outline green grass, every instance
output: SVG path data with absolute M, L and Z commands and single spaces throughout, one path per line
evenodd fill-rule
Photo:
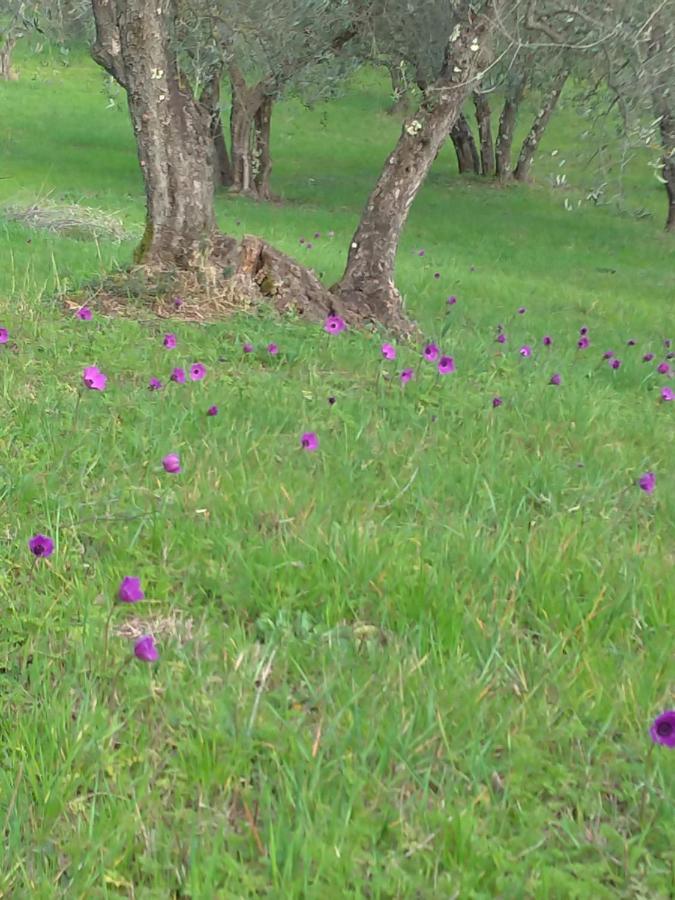
M 652 716 L 672 705 L 674 475 L 672 405 L 657 400 L 665 379 L 640 358 L 673 335 L 674 244 L 660 233 L 660 194 L 638 159 L 629 177 L 638 203 L 656 214 L 640 222 L 604 209 L 563 210 L 561 194 L 544 187 L 501 189 L 453 176 L 452 152 L 445 149 L 412 212 L 400 253 L 398 280 L 416 317 L 457 361 L 457 373 L 440 380 L 414 347 L 400 347 L 396 363 L 381 362 L 378 337 L 349 333 L 334 338 L 291 321 L 241 317 L 215 325 L 65 317 L 49 296 L 129 260 L 133 247 L 62 238 L 0 225 L 0 324 L 10 330 L 10 346 L 1 348 L 0 515 L 0 826 L 0 897 L 279 898 L 668 898 L 673 892 L 673 754 L 649 743 Z M 217 201 L 221 223 L 233 233 L 259 233 L 310 262 L 329 282 L 339 275 L 357 215 L 400 126 L 385 114 L 387 90 L 378 79 L 361 77 L 340 102 L 309 111 L 290 101 L 274 113 L 274 187 L 284 202 L 265 206 L 223 196 Z M 0 202 L 41 196 L 117 211 L 132 225 L 142 222 L 142 188 L 125 110 L 108 109 L 99 72 L 82 57 L 68 69 L 24 60 L 22 81 L 1 87 Z M 564 108 L 546 139 L 538 176 L 548 174 L 551 149 L 572 150 L 582 125 Z M 147 379 L 199 359 L 209 368 L 205 381 L 148 393 Z M 134 661 L 124 627 L 153 631 L 162 657 L 155 667 Z M 147 599 L 131 608 L 113 605 L 124 575 L 140 575 Z M 106 392 L 78 397 L 81 369 L 94 363 L 110 376 Z M 55 554 L 33 566 L 26 539 L 39 530 L 56 539 Z M 299 434 L 311 428 L 321 439 L 316 455 L 299 450 Z M 184 472 L 169 477 L 160 462 L 165 453 L 180 452 Z M 656 492 L 647 496 L 633 482 L 646 469 L 657 475 Z M 576 351 L 578 329 L 590 327 L 591 349 Z M 169 329 L 178 335 L 178 349 L 164 351 L 160 336 Z M 401 391 L 396 375 L 409 364 L 417 377 Z M 614 349 L 624 364 L 614 372 L 600 357 Z M 509 335 L 505 348 L 493 342 L 498 322 Z M 520 359 L 517 347 L 532 343 L 533 358 Z M 281 346 L 276 359 L 263 352 L 269 340 Z M 552 371 L 562 372 L 561 388 L 547 385 Z M 257 354 L 242 354 L 243 340 L 254 342 Z M 108 658 L 103 636 L 112 610 Z M 459 296 L 447 319 L 445 297 Z

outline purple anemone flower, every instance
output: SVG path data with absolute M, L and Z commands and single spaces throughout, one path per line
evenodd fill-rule
M 174 298 L 174 305 L 176 309 L 180 308 L 183 304 L 183 299 L 179 297 L 175 297 L 177 298 Z
M 86 306 L 83 306 L 78 309 L 76 313 L 76 317 L 84 321 L 88 321 L 92 319 L 93 314 L 90 308 Z
M 578 340 L 577 345 L 578 349 L 586 349 L 590 346 L 590 342 L 588 338 L 584 335 Z
M 500 396 L 495 396 L 492 400 L 492 408 L 496 408 L 502 405 L 503 404 L 503 400 Z
M 579 333 L 582 337 L 587 335 L 588 333 L 588 327 L 584 326 L 582 328 L 581 326 Z
M 561 375 L 558 373 L 553 373 L 549 381 L 550 386 L 551 385 L 558 386 L 561 384 Z
M 0 344 L 3 344 L 8 342 L 9 338 L 9 333 L 7 329 L 3 327 L 4 328 L 0 328 Z
M 178 367 L 173 369 L 169 379 L 173 382 L 182 384 L 186 382 L 186 376 L 185 371 L 181 368 Z
M 402 371 L 400 375 L 400 380 L 402 384 L 408 383 L 414 376 L 414 372 L 412 368 L 407 368 Z
M 159 658 L 159 654 L 153 639 L 152 635 L 144 635 L 137 640 L 134 645 L 134 655 L 140 660 L 144 662 L 156 662 Z
M 438 358 L 440 351 L 438 347 L 435 343 L 430 343 L 425 346 L 423 352 L 424 358 L 428 361 L 433 362 Z
M 104 391 L 107 381 L 107 376 L 103 373 L 95 366 L 89 366 L 84 369 L 83 374 L 83 381 L 86 387 L 91 390 Z
M 532 353 L 532 348 L 528 345 L 524 345 L 519 348 L 519 353 L 522 357 L 527 358 L 531 357 Z
M 425 255 L 425 251 L 424 249 L 420 249 L 419 251 L 418 249 L 418 255 L 419 257 L 423 257 Z
M 329 315 L 326 319 L 324 325 L 324 330 L 330 334 L 338 334 L 345 330 L 347 326 L 344 320 L 339 315 Z
M 433 277 L 435 278 L 433 279 L 440 279 L 440 277 L 441 277 L 439 272 L 435 272 Z
M 321 237 L 321 233 L 317 231 L 317 232 L 314 233 L 314 237 L 315 239 L 319 239 Z
M 387 342 L 381 346 L 381 352 L 384 358 L 391 360 L 395 360 L 397 355 L 395 347 Z
M 206 372 L 205 366 L 201 363 L 196 363 L 191 366 L 190 371 L 190 376 L 191 380 L 196 381 L 202 380 L 205 376 Z
M 621 367 L 622 363 L 620 359 L 616 358 L 615 358 L 610 361 L 610 363 L 611 367 L 615 370 L 617 370 Z
M 167 333 L 163 339 L 163 346 L 167 349 L 174 349 L 177 345 L 177 338 L 175 334 L 171 333 Z
M 636 341 L 633 339 L 629 339 L 627 342 L 627 346 L 634 346 L 636 345 Z
M 447 304 L 450 306 L 455 305 L 457 302 L 457 297 L 453 295 L 452 295 L 447 298 Z
M 643 355 L 642 360 L 644 362 L 649 362 L 653 360 L 654 358 L 654 354 L 650 352 Z
M 144 593 L 141 587 L 140 580 L 138 577 L 127 576 L 123 578 L 118 590 L 118 597 L 120 601 L 127 603 L 134 603 L 144 599 Z
M 267 350 L 270 355 L 277 355 L 278 353 L 278 345 L 275 343 L 271 343 L 267 345 Z
M 31 537 L 28 542 L 30 552 L 37 557 L 48 557 L 53 553 L 54 547 L 54 543 L 52 539 L 45 535 L 38 533 Z
M 551 346 L 553 343 L 552 337 L 547 335 L 543 337 L 542 342 L 544 346 Z
M 661 399 L 665 402 L 673 401 L 675 398 L 675 392 L 668 386 L 666 386 L 661 389 L 660 393 L 661 395 Z
M 444 355 L 440 359 L 437 367 L 439 374 L 444 375 L 453 373 L 456 369 L 455 363 L 453 357 Z
M 671 749 L 675 749 L 675 710 L 668 710 L 656 717 L 650 729 L 650 736 L 654 742 L 666 746 Z
M 522 306 L 518 308 L 517 313 L 521 315 L 523 315 L 527 312 L 527 308 L 523 306 Z
M 169 454 L 162 459 L 162 464 L 166 472 L 172 474 L 176 474 L 181 472 L 180 457 L 176 454 Z
M 499 333 L 496 338 L 496 341 L 501 344 L 502 344 L 506 343 L 507 339 L 505 334 L 503 333 Z
M 319 442 L 316 433 L 312 432 L 306 432 L 301 435 L 300 442 L 301 447 L 306 450 L 312 452 L 318 450 Z
M 217 415 L 219 411 L 218 406 L 216 405 L 212 405 L 207 411 L 207 416 L 208 416 L 212 417 Z
M 333 396 L 329 396 L 327 399 L 329 405 L 334 405 L 336 401 L 336 398 Z
M 670 365 L 666 362 L 661 362 L 657 367 L 657 372 L 660 374 L 671 375 L 671 369 Z
M 253 352 L 253 345 L 250 343 L 246 342 L 243 346 L 243 352 L 245 353 L 249 353 Z
M 156 391 L 162 389 L 162 382 L 158 379 L 156 377 L 152 377 L 149 382 L 148 387 L 149 391 Z
M 655 488 L 656 480 L 655 475 L 652 471 L 648 471 L 638 478 L 638 486 L 647 493 L 652 493 Z
M 604 353 L 602 358 L 606 360 L 611 360 L 614 356 L 614 351 L 610 350 L 609 350 Z
M 665 348 L 668 349 L 670 348 L 672 344 L 672 340 L 670 339 L 664 339 L 664 341 L 663 343 Z

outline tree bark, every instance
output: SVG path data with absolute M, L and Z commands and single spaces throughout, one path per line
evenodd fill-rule
M 230 124 L 231 132 L 232 177 L 232 190 L 239 193 L 250 194 L 257 194 L 254 155 L 256 125 L 256 116 L 265 98 L 265 82 L 261 81 L 249 87 L 237 65 L 231 64 L 229 69 L 232 93 L 232 100 Z
M 271 120 L 273 105 L 272 97 L 266 95 L 255 113 L 254 122 L 254 148 L 255 166 L 254 185 L 258 198 L 262 200 L 269 200 L 271 196 L 270 177 L 272 168 L 270 142 L 271 132 Z
M 214 163 L 214 181 L 216 185 L 227 187 L 231 186 L 233 182 L 232 169 L 224 135 L 221 111 L 220 97 L 222 73 L 222 67 L 218 66 L 212 72 L 201 93 L 200 102 L 205 108 L 209 116 L 209 130 L 213 141 Z
M 493 176 L 495 172 L 495 153 L 492 132 L 490 104 L 486 94 L 477 89 L 473 94 L 480 145 L 481 172 L 482 176 Z
M 562 69 L 555 78 L 552 87 L 533 122 L 529 132 L 522 145 L 517 163 L 513 173 L 515 179 L 522 182 L 528 179 L 531 165 L 545 130 L 556 107 L 565 84 L 569 76 L 569 69 Z
M 464 24 L 448 43 L 443 67 L 438 79 L 430 85 L 417 112 L 405 120 L 398 143 L 386 162 L 377 183 L 368 200 L 350 246 L 346 268 L 341 281 L 331 289 L 346 305 L 358 308 L 364 318 L 404 327 L 405 319 L 401 297 L 394 284 L 395 258 L 402 230 L 412 203 L 440 148 L 461 112 L 463 104 L 478 70 L 486 58 L 490 21 L 482 16 Z
M 204 259 L 209 255 L 215 230 L 213 166 L 213 143 L 208 112 L 195 100 L 186 84 L 180 80 L 174 53 L 170 45 L 170 34 L 174 13 L 172 0 L 166 0 L 162 5 L 136 0 L 115 3 L 110 0 L 92 0 L 98 33 L 92 54 L 125 88 L 145 187 L 147 210 L 145 233 L 136 254 L 136 262 L 154 268 L 202 268 Z
M 520 75 L 513 89 L 506 97 L 499 122 L 499 127 L 495 150 L 495 172 L 498 178 L 507 179 L 511 173 L 511 152 L 518 110 L 525 92 L 526 82 L 525 76 Z
M 461 113 L 449 133 L 455 149 L 458 163 L 459 174 L 471 173 L 480 174 L 481 170 L 480 159 L 473 135 L 466 117 Z
M 0 80 L 17 80 L 18 76 L 12 67 L 11 60 L 13 50 L 16 44 L 16 39 L 10 35 L 6 35 L 2 41 L 0 48 Z
M 675 114 L 673 110 L 673 84 L 675 80 L 675 63 L 673 63 L 672 49 L 668 46 L 669 32 L 662 20 L 660 16 L 653 21 L 649 37 L 648 60 L 653 81 L 652 101 L 655 114 L 659 121 L 659 129 L 663 151 L 662 162 L 662 177 L 668 200 L 668 207 L 665 228 L 667 232 L 675 233 Z

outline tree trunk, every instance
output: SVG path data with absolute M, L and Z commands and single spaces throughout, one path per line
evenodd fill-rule
M 13 50 L 16 44 L 16 39 L 10 35 L 6 35 L 2 40 L 2 44 L 0 47 L 0 80 L 17 80 L 18 77 L 12 67 L 11 60 Z
M 112 10 L 110 0 L 93 0 L 98 39 L 93 49 L 94 58 L 106 67 L 125 87 L 145 187 L 147 210 L 145 233 L 136 254 L 136 261 L 149 267 L 187 269 L 203 267 L 203 260 L 209 253 L 215 229 L 212 137 L 209 114 L 193 97 L 188 88 L 180 79 L 170 41 L 173 10 L 170 0 L 161 5 L 140 0 L 127 0 Z
M 259 199 L 268 201 L 271 197 L 270 182 L 271 169 L 272 167 L 270 146 L 271 126 L 271 120 L 273 105 L 272 97 L 265 96 L 257 110 L 254 119 L 255 133 L 255 145 L 254 149 L 255 163 L 254 185 Z
M 398 143 L 386 162 L 377 183 L 368 200 L 350 246 L 346 268 L 341 281 L 331 289 L 348 306 L 357 308 L 364 318 L 404 327 L 405 320 L 401 298 L 394 284 L 395 259 L 402 230 L 412 203 L 438 152 L 460 113 L 472 81 L 487 55 L 489 20 L 481 17 L 471 24 L 467 23 L 456 38 L 447 42 L 445 59 L 440 76 L 429 88 L 417 112 L 405 120 Z
M 492 132 L 490 104 L 486 94 L 477 89 L 473 94 L 480 144 L 481 174 L 485 176 L 493 176 L 495 172 L 495 156 Z
M 247 194 L 257 194 L 254 149 L 257 142 L 256 135 L 256 116 L 265 98 L 265 83 L 262 81 L 252 86 L 247 85 L 242 73 L 236 65 L 231 64 L 229 68 L 232 93 L 232 101 L 230 125 L 231 129 L 232 172 L 233 178 L 232 189 L 237 192 Z
M 672 86 L 675 80 L 675 65 L 672 54 L 672 39 L 662 17 L 656 17 L 653 22 L 649 35 L 648 60 L 653 87 L 652 100 L 655 114 L 659 121 L 659 130 L 663 149 L 662 164 L 662 176 L 668 199 L 668 208 L 665 229 L 669 232 L 675 232 L 675 115 L 673 111 Z
M 461 113 L 450 131 L 450 136 L 453 142 L 457 157 L 459 174 L 470 173 L 480 174 L 480 159 L 473 135 L 466 117 Z
M 656 95 L 655 100 L 655 109 L 660 118 L 659 127 L 663 149 L 662 166 L 662 176 L 668 199 L 668 208 L 665 229 L 670 232 L 675 232 L 675 118 L 670 109 L 666 95 Z
M 495 173 L 501 179 L 507 179 L 511 173 L 511 152 L 518 110 L 525 92 L 526 80 L 525 76 L 519 76 L 514 88 L 506 97 L 500 118 L 498 134 L 495 151 Z
M 214 163 L 214 181 L 216 185 L 227 187 L 233 184 L 232 169 L 224 135 L 221 111 L 220 97 L 222 73 L 222 67 L 218 66 L 212 73 L 201 93 L 200 102 L 205 108 L 209 116 L 209 130 L 213 141 Z
M 560 96 L 569 75 L 569 69 L 564 69 L 559 72 L 554 81 L 550 91 L 536 117 L 527 136 L 523 142 L 517 163 L 513 173 L 515 179 L 522 182 L 528 179 L 531 165 L 543 134 L 557 105 Z

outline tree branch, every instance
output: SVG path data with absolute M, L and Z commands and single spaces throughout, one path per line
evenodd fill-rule
M 96 39 L 91 48 L 92 58 L 112 76 L 122 87 L 126 87 L 126 77 L 121 52 L 117 15 L 117 10 L 115 0 L 92 0 L 92 9 L 95 21 L 96 31 Z

